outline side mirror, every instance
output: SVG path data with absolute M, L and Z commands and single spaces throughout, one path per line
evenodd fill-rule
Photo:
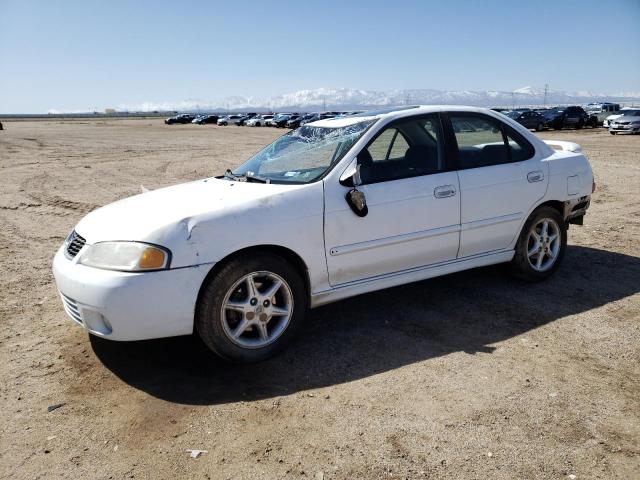
M 356 163 L 355 165 L 350 168 L 346 171 L 344 173 L 340 179 L 340 184 L 344 186 L 351 187 L 356 187 L 362 184 L 360 173 L 360 165 Z
M 360 174 L 360 165 L 356 165 L 355 170 L 350 176 L 345 179 L 345 183 L 348 180 L 354 188 L 348 191 L 345 197 L 348 204 L 354 213 L 360 217 L 365 217 L 368 213 L 368 208 L 365 195 L 362 191 L 358 190 L 357 187 L 362 184 Z

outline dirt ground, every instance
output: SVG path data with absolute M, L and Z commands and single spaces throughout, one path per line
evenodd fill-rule
M 281 356 L 256 366 L 230 366 L 212 356 L 192 337 L 120 344 L 91 338 L 65 316 L 52 279 L 51 256 L 78 220 L 92 208 L 141 191 L 217 174 L 239 162 L 284 131 L 264 128 L 165 126 L 160 119 L 17 122 L 8 120 L 0 134 L 0 279 L 1 363 L 0 478 L 166 479 L 273 478 L 344 479 L 416 478 L 507 479 L 640 479 L 640 136 L 610 136 L 604 129 L 542 133 L 543 137 L 580 142 L 595 171 L 598 188 L 584 227 L 571 226 L 565 264 L 550 281 L 533 285 L 519 283 L 496 267 L 465 272 L 354 298 L 314 310 L 299 340 Z M 186 449 L 207 450 L 199 458 L 191 459 Z M 64 404 L 49 413 L 48 406 Z

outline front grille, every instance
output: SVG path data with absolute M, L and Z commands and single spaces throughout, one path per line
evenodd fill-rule
M 83 237 L 77 234 L 74 230 L 69 236 L 67 240 L 67 245 L 65 251 L 69 258 L 74 258 L 82 248 L 85 245 L 86 241 Z
M 60 296 L 61 296 L 64 308 L 67 314 L 75 321 L 80 324 L 83 324 L 82 316 L 78 307 L 76 301 L 66 296 L 60 292 Z

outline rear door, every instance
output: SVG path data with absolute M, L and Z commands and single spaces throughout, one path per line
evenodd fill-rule
M 467 257 L 504 249 L 508 247 L 517 234 L 524 217 L 533 205 L 545 195 L 548 173 L 548 166 L 535 151 L 534 147 L 521 135 L 505 123 L 488 115 L 464 112 L 450 112 L 445 123 L 450 136 L 447 140 L 456 145 L 456 163 L 460 184 L 461 208 L 461 225 L 459 258 Z

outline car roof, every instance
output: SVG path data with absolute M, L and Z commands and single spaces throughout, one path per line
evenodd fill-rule
M 333 128 L 337 128 L 351 125 L 366 121 L 385 119 L 392 119 L 407 117 L 416 115 L 446 111 L 471 112 L 488 114 L 494 117 L 497 112 L 484 108 L 470 106 L 450 105 L 414 105 L 412 106 L 402 106 L 385 109 L 368 111 L 353 115 L 319 120 L 306 125 Z

